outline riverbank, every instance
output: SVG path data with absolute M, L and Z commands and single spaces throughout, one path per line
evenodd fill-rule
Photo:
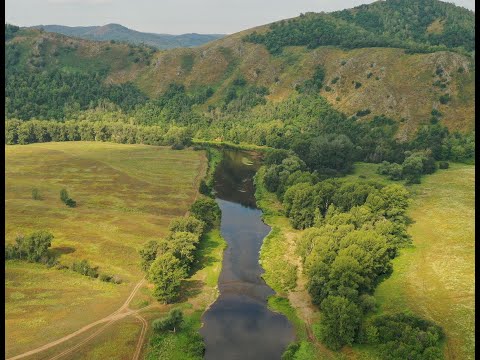
M 319 314 L 317 310 L 311 303 L 310 296 L 306 290 L 306 279 L 302 272 L 300 258 L 295 252 L 295 238 L 301 234 L 301 230 L 295 230 L 290 224 L 289 220 L 284 214 L 282 205 L 275 194 L 267 191 L 263 182 L 265 167 L 261 167 L 255 177 L 255 182 L 257 205 L 263 212 L 263 221 L 273 229 L 264 240 L 260 253 L 260 263 L 266 272 L 262 275 L 266 283 L 277 293 L 268 299 L 269 308 L 285 315 L 295 328 L 296 342 L 291 344 L 289 348 L 298 347 L 295 353 L 295 360 L 326 359 L 339 359 L 343 358 L 342 354 L 333 352 L 325 348 L 315 337 L 315 324 L 319 319 Z
M 205 344 L 199 332 L 202 326 L 202 316 L 219 296 L 218 281 L 222 268 L 223 254 L 227 245 L 220 232 L 220 220 L 212 229 L 203 235 L 195 255 L 196 260 L 192 277 L 184 280 L 182 288 L 182 301 L 168 306 L 168 310 L 175 308 L 182 309 L 184 316 L 184 322 L 182 326 L 176 333 L 168 332 L 156 334 L 149 329 L 150 335 L 144 359 L 149 360 L 157 359 L 182 360 L 203 360 Z M 208 185 L 208 192 L 213 187 L 214 175 L 216 168 L 222 159 L 222 154 L 218 149 L 206 148 L 206 155 L 208 162 L 207 170 L 203 182 Z

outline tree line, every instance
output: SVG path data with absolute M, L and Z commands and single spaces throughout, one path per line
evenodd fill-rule
M 330 348 L 336 350 L 353 343 L 382 344 L 375 348 L 384 355 L 388 353 L 391 359 L 404 359 L 407 352 L 409 358 L 438 358 L 440 341 L 443 337 L 441 330 L 437 326 L 427 327 L 422 319 L 401 314 L 394 315 L 391 319 L 384 315 L 367 321 L 376 310 L 374 292 L 377 285 L 392 273 L 392 261 L 398 254 L 400 249 L 412 242 L 406 228 L 410 221 L 406 214 L 409 202 L 409 192 L 400 184 L 384 185 L 375 181 L 349 180 L 327 176 L 321 172 L 310 170 L 304 161 L 290 152 L 272 151 L 266 155 L 265 164 L 257 178 L 269 192 L 274 192 L 282 203 L 285 214 L 295 229 L 306 229 L 297 241 L 296 250 L 301 259 L 307 282 L 307 288 L 313 303 L 320 308 L 322 317 L 317 329 L 317 337 Z M 404 331 L 406 335 L 396 338 L 396 326 Z M 392 342 L 400 347 L 392 353 Z M 428 337 L 428 341 L 421 340 L 422 335 Z
M 139 252 L 141 259 L 141 268 L 146 273 L 147 277 L 154 285 L 153 293 L 157 300 L 166 303 L 170 303 L 178 299 L 180 292 L 180 287 L 183 280 L 188 277 L 193 265 L 195 261 L 195 254 L 202 237 L 213 226 L 218 223 L 220 216 L 220 209 L 214 200 L 208 197 L 204 197 L 195 201 L 190 208 L 191 216 L 174 219 L 170 224 L 168 234 L 165 238 L 158 241 L 152 240 L 144 244 L 142 248 Z

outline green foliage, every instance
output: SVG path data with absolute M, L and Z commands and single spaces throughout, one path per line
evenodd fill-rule
M 115 104 L 124 111 L 132 110 L 138 104 L 143 104 L 147 98 L 131 83 L 105 85 L 104 80 L 106 75 L 97 73 L 64 72 L 58 69 L 39 71 L 34 71 L 18 63 L 19 53 L 14 46 L 7 46 L 6 50 L 9 63 L 5 70 L 5 109 L 7 117 L 25 120 L 34 118 L 39 119 L 54 119 L 58 120 L 65 119 L 69 114 L 69 109 L 84 110 L 95 108 L 106 101 Z
M 38 189 L 37 188 L 33 188 L 32 191 L 32 199 L 35 200 L 42 200 L 42 198 Z
M 402 313 L 383 315 L 375 317 L 368 321 L 365 327 L 364 333 L 362 337 L 364 342 L 370 344 L 377 344 L 378 354 L 384 359 L 394 360 L 407 359 L 443 359 L 443 355 L 440 346 L 444 336 L 442 329 L 433 323 L 415 316 Z
M 338 296 L 329 296 L 321 303 L 322 317 L 319 327 L 319 337 L 322 342 L 330 348 L 334 350 L 338 350 L 345 345 L 352 345 L 357 331 L 360 324 L 361 312 L 357 306 L 346 298 Z
M 93 267 L 89 264 L 87 260 L 84 259 L 79 262 L 74 261 L 71 268 L 72 270 L 81 274 L 89 277 L 96 278 L 99 276 L 98 267 Z
M 138 250 L 141 257 L 141 267 L 143 271 L 147 273 L 152 263 L 156 258 L 158 249 L 159 249 L 159 245 L 156 241 L 152 240 L 143 245 L 142 249 Z
M 321 66 L 317 66 L 314 71 L 313 75 L 311 79 L 304 81 L 303 85 L 297 86 L 297 90 L 301 93 L 308 93 L 317 94 L 323 86 L 323 82 L 325 77 L 325 71 L 323 67 Z
M 347 174 L 352 168 L 354 157 L 354 146 L 350 139 L 345 135 L 330 134 L 326 136 L 321 136 L 312 140 L 310 147 L 308 156 L 306 161 L 308 166 L 313 170 L 317 170 L 321 173 L 332 175 L 337 174 Z
M 320 46 L 331 45 L 349 49 L 367 47 L 393 47 L 404 48 L 411 52 L 430 52 L 449 49 L 457 49 L 471 51 L 475 49 L 474 18 L 474 13 L 464 8 L 434 0 L 419 1 L 410 0 L 401 2 L 390 1 L 358 6 L 354 8 L 330 13 L 309 13 L 293 19 L 272 23 L 268 32 L 261 34 L 254 32 L 243 39 L 246 41 L 264 44 L 272 54 L 280 54 L 285 46 L 306 46 L 310 48 L 316 48 Z M 442 20 L 443 31 L 439 33 L 428 32 L 427 27 L 436 20 Z
M 51 256 L 49 256 L 48 250 L 51 246 L 51 243 L 54 237 L 50 232 L 42 230 L 40 231 L 36 231 L 27 236 L 20 235 L 15 239 L 16 243 L 13 245 L 7 245 L 5 249 L 5 259 L 14 259 L 25 260 L 31 262 L 42 262 L 47 263 L 51 261 Z
M 68 207 L 72 207 L 70 208 L 76 207 L 76 202 L 72 199 L 70 198 L 66 189 L 62 189 L 60 192 L 60 197 L 61 201 L 65 203 Z
M 205 351 L 205 345 L 201 336 L 198 331 L 201 325 L 200 317 L 202 312 L 196 312 L 191 315 L 185 315 L 184 320 L 180 328 L 176 328 L 175 332 L 171 331 L 164 331 L 156 332 L 155 330 L 150 338 L 148 351 L 145 357 L 146 360 L 166 359 L 177 360 L 203 360 Z
M 439 97 L 439 99 L 440 103 L 442 104 L 446 104 L 451 101 L 451 96 L 448 94 L 444 94 Z
M 5 41 L 7 41 L 13 38 L 15 35 L 20 29 L 19 27 L 14 25 L 5 23 Z
M 449 163 L 444 161 L 441 161 L 439 164 L 439 169 L 448 169 L 449 167 Z
M 178 309 L 172 309 L 165 318 L 158 319 L 154 320 L 152 324 L 153 330 L 157 332 L 171 331 L 176 332 L 182 324 L 184 320 L 182 311 Z
M 217 203 L 213 199 L 209 198 L 200 198 L 193 203 L 191 207 L 191 212 L 193 216 L 199 220 L 204 221 L 206 229 L 209 229 L 217 223 L 220 218 L 220 209 Z
M 192 216 L 182 217 L 174 219 L 170 222 L 169 231 L 174 233 L 177 232 L 187 232 L 192 233 L 200 237 L 204 233 L 204 229 L 205 223 Z
M 148 272 L 148 278 L 154 285 L 153 295 L 157 298 L 157 300 L 165 303 L 169 303 L 177 299 L 181 282 L 187 275 L 185 268 L 181 264 L 180 260 L 171 253 L 167 252 L 156 257 L 156 258 L 151 265 Z

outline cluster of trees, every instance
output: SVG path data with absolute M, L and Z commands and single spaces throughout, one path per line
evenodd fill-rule
M 169 233 L 166 238 L 159 241 L 148 241 L 139 252 L 142 259 L 141 267 L 147 274 L 148 278 L 154 285 L 154 295 L 160 302 L 169 303 L 178 298 L 181 281 L 188 276 L 195 259 L 195 252 L 201 238 L 205 232 L 218 221 L 220 212 L 218 206 L 214 200 L 210 198 L 202 198 L 195 201 L 191 208 L 191 216 L 173 219 L 169 227 Z
M 398 253 L 398 249 L 411 242 L 406 230 L 409 221 L 406 215 L 409 199 L 408 192 L 403 186 L 395 184 L 385 186 L 377 182 L 334 178 L 324 179 L 324 175 L 318 172 L 310 172 L 302 160 L 286 151 L 274 151 L 266 156 L 262 179 L 268 191 L 274 191 L 282 202 L 286 215 L 290 220 L 294 228 L 306 230 L 297 242 L 297 250 L 302 260 L 303 268 L 307 278 L 307 288 L 314 302 L 322 311 L 322 320 L 319 326 L 318 336 L 328 346 L 334 350 L 358 340 L 363 316 L 375 309 L 374 290 L 381 279 L 389 275 L 393 269 L 391 261 Z
M 377 170 L 379 174 L 388 176 L 389 179 L 394 180 L 400 180 L 405 179 L 408 184 L 416 184 L 420 183 L 421 175 L 430 174 L 436 171 L 437 166 L 431 150 L 427 150 L 417 151 L 416 152 L 406 151 L 405 154 L 406 156 L 402 164 L 392 163 L 385 161 L 381 163 Z
M 358 342 L 375 345 L 379 355 L 384 359 L 399 360 L 407 359 L 430 360 L 438 360 L 443 359 L 443 354 L 440 348 L 440 344 L 444 337 L 442 329 L 432 322 L 412 315 L 402 313 L 377 316 L 370 319 L 362 326 L 362 331 Z
M 38 262 L 53 266 L 56 261 L 54 255 L 49 253 L 49 248 L 51 247 L 51 243 L 54 237 L 50 232 L 42 230 L 40 231 L 36 231 L 26 236 L 22 235 L 17 236 L 15 240 L 15 244 L 7 244 L 5 248 L 5 259 L 14 259 L 25 260 L 31 262 Z
M 152 145 L 169 145 L 177 149 L 182 148 L 191 144 L 192 134 L 188 128 L 172 125 L 168 127 L 135 125 L 121 122 L 90 121 L 90 120 L 60 122 L 52 121 L 38 120 L 22 121 L 13 119 L 5 121 L 5 144 L 27 144 L 40 142 L 59 141 L 109 141 L 119 143 L 135 144 L 136 143 Z
M 62 189 L 60 192 L 60 198 L 63 203 L 69 207 L 74 208 L 72 207 L 76 207 L 76 201 L 69 197 L 68 193 L 66 189 Z
M 322 66 L 317 66 L 314 71 L 312 78 L 307 80 L 302 84 L 296 87 L 297 91 L 301 92 L 301 93 L 305 92 L 309 92 L 314 94 L 318 94 L 323 85 L 324 78 L 325 76 L 325 72 Z
M 348 9 L 327 14 L 322 13 L 318 14 L 312 13 L 303 14 L 298 18 L 273 23 L 270 27 L 270 31 L 262 34 L 255 32 L 245 37 L 245 41 L 264 44 L 271 53 L 279 54 L 285 46 L 306 46 L 311 49 L 319 46 L 332 45 L 347 48 L 374 47 L 393 47 L 404 48 L 411 52 L 430 52 L 442 50 L 453 49 L 464 52 L 475 50 L 475 31 L 474 13 L 466 9 L 434 0 L 421 1 L 409 0 L 407 1 L 389 1 L 359 6 L 353 9 Z M 439 31 L 427 31 L 433 22 L 438 22 Z

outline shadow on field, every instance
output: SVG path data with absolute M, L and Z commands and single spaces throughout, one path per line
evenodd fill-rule
M 204 284 L 204 282 L 200 280 L 191 280 L 187 281 L 184 281 L 182 284 L 180 294 L 181 294 L 179 298 L 176 302 L 184 302 L 188 300 L 188 299 L 196 296 L 199 295 L 202 291 Z

